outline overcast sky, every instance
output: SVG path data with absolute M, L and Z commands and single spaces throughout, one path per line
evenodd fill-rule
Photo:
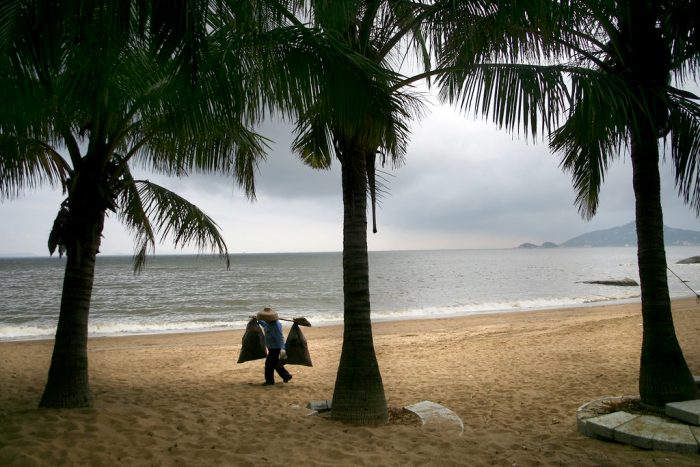
M 369 233 L 369 250 L 511 248 L 525 242 L 540 244 L 545 241 L 560 243 L 586 232 L 614 227 L 634 220 L 634 199 L 631 181 L 631 163 L 628 158 L 619 159 L 608 171 L 601 195 L 598 214 L 590 221 L 583 220 L 576 210 L 570 176 L 558 167 L 559 158 L 550 153 L 545 144 L 517 139 L 489 124 L 463 116 L 446 106 L 432 105 L 423 120 L 415 123 L 405 165 L 396 169 L 386 168 L 386 192 L 378 211 L 378 234 Z M 290 151 L 291 128 L 279 123 L 265 125 L 260 132 L 275 141 L 266 162 L 261 165 L 257 179 L 257 202 L 249 202 L 231 180 L 216 176 L 195 176 L 176 180 L 150 175 L 144 176 L 173 190 L 196 204 L 220 226 L 231 253 L 342 251 L 342 202 L 339 164 L 335 161 L 331 171 L 315 171 L 303 165 Z M 60 190 L 27 191 L 21 198 L 0 202 L 0 255 L 48 255 L 47 238 L 62 197 Z M 700 230 L 700 220 L 677 196 L 670 164 L 661 166 L 664 223 L 671 227 Z M 133 254 L 133 241 L 112 214 L 106 222 L 101 254 Z M 156 254 L 179 252 L 166 242 L 156 246 Z

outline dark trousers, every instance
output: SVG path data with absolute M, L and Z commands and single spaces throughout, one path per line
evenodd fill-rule
M 283 380 L 289 379 L 290 373 L 280 364 L 280 360 L 279 358 L 281 349 L 268 349 L 268 354 L 265 361 L 265 381 L 268 383 L 274 383 L 274 372 L 276 371 Z

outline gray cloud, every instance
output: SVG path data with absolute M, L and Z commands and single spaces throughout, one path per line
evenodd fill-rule
M 513 247 L 522 242 L 564 241 L 584 232 L 624 224 L 634 219 L 634 199 L 631 183 L 631 164 L 623 158 L 610 167 L 601 193 L 599 213 L 590 223 L 581 219 L 574 205 L 574 195 L 569 175 L 559 170 L 557 157 L 549 153 L 545 144 L 527 143 L 489 125 L 460 116 L 448 108 L 438 107 L 415 126 L 404 166 L 385 169 L 385 190 L 378 212 L 379 234 L 369 236 L 370 249 L 465 248 Z M 258 202 L 250 203 L 229 178 L 210 175 L 194 175 L 177 181 L 147 174 L 143 176 L 173 189 L 199 206 L 219 224 L 232 252 L 281 251 L 336 251 L 342 249 L 342 208 L 339 165 L 335 160 L 331 171 L 317 171 L 304 166 L 290 150 L 291 126 L 280 122 L 264 124 L 259 132 L 274 141 L 267 161 L 260 166 L 257 181 Z M 62 196 L 60 192 L 43 189 L 0 204 L 0 253 L 19 253 L 46 254 L 46 239 Z M 700 230 L 700 223 L 692 211 L 679 200 L 675 191 L 671 166 L 661 166 L 665 223 L 673 227 Z M 132 253 L 131 239 L 112 217 L 108 219 L 102 249 L 104 253 Z M 158 254 L 174 251 L 169 244 L 157 246 Z

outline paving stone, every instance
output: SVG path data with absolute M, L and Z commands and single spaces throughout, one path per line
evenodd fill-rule
M 617 427 L 638 417 L 638 416 L 623 411 L 619 411 L 592 418 L 586 419 L 587 431 L 591 437 L 612 440 L 614 439 L 614 431 Z
M 596 437 L 590 430 L 589 426 L 588 421 L 591 417 L 587 418 L 577 417 L 577 431 L 582 434 L 586 436 L 594 438 Z
M 694 436 L 697 442 L 698 442 L 699 450 L 700 452 L 700 427 L 694 426 L 689 426 L 691 432 Z
M 700 400 L 691 400 L 687 401 L 675 402 L 666 404 L 666 414 L 671 417 L 675 418 L 694 425 L 700 425 Z
M 308 403 L 306 407 L 310 409 L 319 413 L 331 410 L 332 404 L 332 400 L 315 400 Z
M 457 430 L 459 435 L 463 434 L 464 427 L 463 422 L 459 416 L 454 412 L 446 407 L 434 402 L 425 400 L 404 408 L 416 414 L 421 418 L 423 425 L 430 425 L 441 430 Z
M 597 404 L 599 404 L 599 400 L 595 400 L 586 403 L 582 405 L 577 409 L 576 414 L 577 430 L 582 434 L 589 437 L 595 437 L 589 430 L 587 421 L 592 418 L 596 417 L 597 413 L 594 409 Z
M 658 427 L 653 436 L 653 449 L 687 453 L 698 453 L 698 443 L 689 426 L 684 424 L 665 422 Z
M 635 418 L 615 428 L 614 433 L 614 439 L 619 442 L 636 446 L 643 449 L 653 449 L 653 438 L 655 433 L 661 424 L 665 423 L 663 419 L 653 416 L 643 415 Z
M 678 421 L 652 416 L 638 416 L 623 411 L 597 416 L 596 413 L 600 413 L 600 408 L 611 401 L 632 397 L 624 396 L 622 397 L 607 397 L 587 403 L 579 407 L 576 414 L 578 431 L 587 436 L 599 439 L 614 440 L 625 444 L 629 444 L 644 449 L 651 449 L 687 453 L 700 453 L 700 426 L 693 425 L 683 420 Z M 700 406 L 700 400 L 671 404 L 671 411 L 693 412 L 695 408 Z

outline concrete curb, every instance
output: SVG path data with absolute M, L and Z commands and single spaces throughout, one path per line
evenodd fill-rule
M 636 398 L 632 396 L 611 397 L 594 400 L 583 405 L 576 411 L 578 431 L 591 438 L 618 442 L 633 445 L 642 449 L 670 451 L 684 453 L 700 453 L 700 427 L 692 426 L 682 420 L 671 420 L 658 416 L 633 414 L 623 411 L 608 413 L 603 413 L 603 407 L 612 402 L 621 402 Z

